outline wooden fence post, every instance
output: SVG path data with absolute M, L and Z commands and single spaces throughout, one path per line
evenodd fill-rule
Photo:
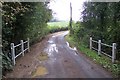
M 21 46 L 22 54 L 24 57 L 24 44 L 22 39 L 21 41 Z
M 101 53 L 101 40 L 99 40 L 98 43 L 98 55 L 102 54 Z
M 116 43 L 113 43 L 112 48 L 112 61 L 114 64 L 116 57 Z
M 92 37 L 90 37 L 90 49 L 92 49 Z
M 28 48 L 28 52 L 30 52 L 30 48 L 29 44 L 30 42 L 28 41 L 30 41 L 28 37 L 27 39 L 28 43 L 27 44 Z
M 11 51 L 12 55 L 13 65 L 15 65 L 15 54 L 14 43 L 11 43 Z

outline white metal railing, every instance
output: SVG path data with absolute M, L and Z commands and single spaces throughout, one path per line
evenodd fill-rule
M 29 46 L 29 39 L 28 37 L 27 41 L 23 42 L 23 40 L 20 41 L 21 43 L 17 45 L 14 45 L 14 43 L 11 43 L 11 50 L 13 63 L 15 65 L 16 64 L 15 59 L 22 54 L 24 57 L 24 52 L 28 50 L 29 51 L 30 51 Z M 16 55 L 15 54 L 15 48 L 19 47 L 20 45 L 21 47 L 21 52 Z M 27 44 L 27 48 L 25 50 L 24 48 L 24 44 Z
M 91 38 L 93 37 L 90 37 L 90 47 L 91 51 L 93 49 L 97 51 L 98 51 L 98 55 L 102 55 L 100 54 L 102 53 L 107 56 L 111 58 L 112 58 L 112 62 L 114 63 L 116 58 L 116 43 L 114 43 L 111 45 L 105 44 L 101 42 L 101 40 L 96 41 Z M 101 45 L 103 45 L 111 48 L 112 50 L 112 56 L 102 51 L 101 50 Z M 96 48 L 92 46 L 92 42 L 99 44 L 98 45 L 98 49 L 96 49 Z

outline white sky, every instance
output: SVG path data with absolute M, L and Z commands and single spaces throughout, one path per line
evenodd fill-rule
M 80 20 L 80 16 L 82 9 L 82 5 L 85 0 L 52 0 L 54 1 L 51 0 L 50 5 L 50 9 L 54 10 L 52 11 L 56 13 L 55 17 L 56 17 L 60 20 L 64 20 L 69 21 L 70 19 L 70 1 L 72 4 L 72 18 L 75 22 L 76 21 Z

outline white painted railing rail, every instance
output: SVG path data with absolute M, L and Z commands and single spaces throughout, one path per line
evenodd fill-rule
M 101 40 L 96 41 L 91 38 L 93 37 L 90 37 L 90 49 L 92 50 L 93 49 L 97 51 L 98 51 L 98 55 L 102 55 L 100 54 L 102 53 L 107 56 L 111 58 L 112 58 L 112 62 L 114 63 L 116 58 L 116 43 L 114 43 L 111 45 L 105 44 L 101 42 Z M 112 50 L 112 56 L 106 53 L 101 50 L 101 45 L 103 45 L 111 48 Z M 92 45 L 93 42 L 98 44 L 98 49 L 97 49 L 94 47 Z
M 28 53 L 30 51 L 29 44 L 29 39 L 28 37 L 27 41 L 23 42 L 23 40 L 20 41 L 21 43 L 17 45 L 14 45 L 14 43 L 11 43 L 11 50 L 13 63 L 15 66 L 16 62 L 15 59 L 22 54 L 22 56 L 24 56 L 24 52 L 28 50 Z M 16 47 L 18 47 L 21 46 L 21 52 L 16 55 L 14 54 L 16 53 L 15 50 Z M 27 48 L 25 50 L 24 48 L 24 44 L 27 44 Z

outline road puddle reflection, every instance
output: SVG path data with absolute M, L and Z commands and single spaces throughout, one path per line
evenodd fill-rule
M 54 37 L 56 36 L 51 36 Z
M 51 38 L 49 41 L 48 39 L 48 43 L 49 43 L 47 48 L 45 50 L 46 54 L 47 52 L 49 57 L 50 55 L 52 58 L 53 54 L 54 53 L 58 53 L 58 49 L 55 43 Z M 53 37 L 54 37 L 54 36 L 53 35 Z
M 58 49 L 56 45 L 57 44 L 50 44 L 48 48 L 48 53 L 51 53 L 48 55 L 52 55 L 50 54 L 54 52 L 58 53 Z
M 48 43 L 53 44 L 53 41 L 49 40 Z

